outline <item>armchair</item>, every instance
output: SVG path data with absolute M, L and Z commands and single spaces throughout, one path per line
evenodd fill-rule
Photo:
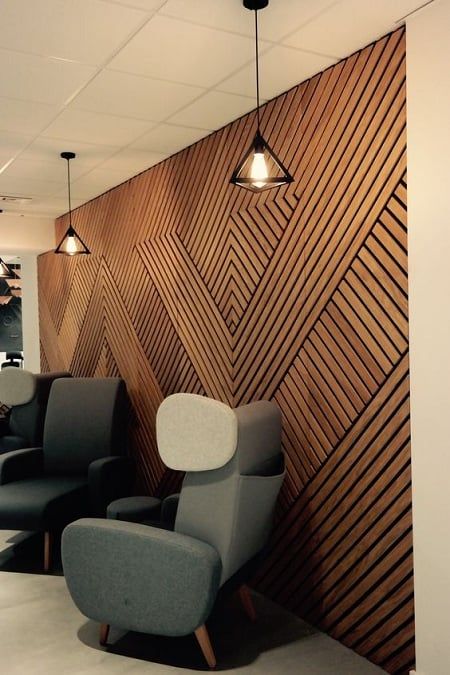
M 186 472 L 178 502 L 174 531 L 120 520 L 80 519 L 64 529 L 62 540 L 62 559 L 67 584 L 73 600 L 83 614 L 101 623 L 100 642 L 106 643 L 110 623 L 123 629 L 169 636 L 195 634 L 209 666 L 215 668 L 216 660 L 205 624 L 220 588 L 238 578 L 242 584 L 242 573 L 265 547 L 270 531 L 273 510 L 284 475 L 284 463 L 281 451 L 281 414 L 275 403 L 261 401 L 234 409 L 217 401 L 192 394 L 175 394 L 165 399 L 158 410 L 156 424 L 158 448 L 162 459 L 168 467 Z M 248 606 L 249 596 L 243 592 L 241 596 Z M 169 509 L 175 511 L 177 498 Z
M 130 460 L 124 456 L 126 447 L 126 395 L 124 382 L 118 378 L 63 378 L 55 380 L 51 388 L 45 423 L 43 446 L 5 453 L 0 456 L 0 529 L 41 531 L 45 533 L 44 570 L 48 570 L 51 563 L 52 534 L 72 521 L 85 515 L 105 516 L 107 504 L 112 500 L 128 494 L 131 488 L 132 476 Z

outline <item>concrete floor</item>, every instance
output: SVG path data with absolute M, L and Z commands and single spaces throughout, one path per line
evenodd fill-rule
M 10 532 L 0 532 L 0 671 L 8 675 L 115 675 L 174 675 L 182 673 L 207 671 L 194 637 L 167 638 L 122 632 L 112 627 L 108 649 L 101 648 L 98 643 L 98 625 L 82 616 L 71 601 L 63 578 L 58 571 L 51 575 L 38 574 L 41 543 L 36 537 L 29 538 Z M 234 672 L 242 675 L 381 675 L 383 671 L 324 634 L 320 633 L 267 599 L 255 594 L 255 604 L 258 615 L 257 622 L 251 623 L 234 600 L 229 600 L 217 609 L 208 623 L 219 665 L 217 670 Z

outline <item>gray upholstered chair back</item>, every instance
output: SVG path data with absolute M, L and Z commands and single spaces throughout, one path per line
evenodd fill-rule
M 88 465 L 97 458 L 126 453 L 126 418 L 127 412 L 125 382 L 119 378 L 72 378 L 55 380 L 50 393 L 45 424 L 43 448 L 45 472 L 52 474 L 83 474 L 87 472 Z
M 39 446 L 42 444 L 45 416 L 50 390 L 54 380 L 65 377 L 66 379 L 71 377 L 70 372 L 54 372 L 50 373 L 40 374 L 35 375 L 35 380 L 36 386 L 33 398 L 27 403 L 12 408 L 9 420 L 10 434 L 20 436 L 24 438 L 29 446 Z
M 188 394 L 177 394 L 166 399 L 158 412 L 157 425 L 158 445 L 162 459 L 171 467 L 186 470 L 175 523 L 175 531 L 191 536 L 211 544 L 219 553 L 222 563 L 221 585 L 265 547 L 270 532 L 274 507 L 284 476 L 284 464 L 281 452 L 281 413 L 273 402 L 259 401 L 233 410 L 223 404 L 222 414 L 217 402 L 207 398 Z M 197 408 L 197 414 L 184 415 L 180 411 L 188 401 L 189 405 Z M 195 459 L 197 446 L 202 449 L 203 465 L 199 467 Z M 228 459 L 222 466 L 216 467 L 218 454 Z M 211 456 L 206 453 L 208 434 L 211 435 Z M 190 470 L 189 453 L 191 453 L 196 470 Z M 163 432 L 168 422 L 171 428 L 168 436 Z M 176 456 L 183 456 L 183 465 L 177 464 Z M 220 450 L 220 436 L 224 445 Z

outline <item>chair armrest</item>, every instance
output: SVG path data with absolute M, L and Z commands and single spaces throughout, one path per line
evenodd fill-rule
M 105 517 L 108 504 L 117 499 L 129 495 L 132 488 L 134 477 L 134 465 L 130 457 L 122 456 L 109 456 L 92 461 L 88 468 L 88 480 L 91 510 L 92 515 L 99 517 Z
M 161 508 L 161 521 L 164 526 L 168 529 L 174 529 L 179 500 L 180 495 L 177 493 L 168 496 L 162 501 Z
M 213 606 L 220 583 L 221 563 L 218 553 L 212 546 L 189 536 L 144 525 L 115 520 L 81 519 L 65 527 L 62 539 L 62 556 L 65 578 L 73 600 L 82 613 L 94 620 L 115 625 L 125 630 L 164 635 L 186 635 L 194 631 L 205 622 Z
M 0 485 L 37 476 L 41 474 L 43 470 L 43 453 L 42 448 L 28 448 L 13 451 L 0 455 Z

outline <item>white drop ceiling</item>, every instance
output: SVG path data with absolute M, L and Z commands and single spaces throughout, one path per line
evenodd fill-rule
M 67 211 L 66 165 L 59 157 L 60 151 L 74 151 L 78 156 L 71 164 L 73 206 L 80 205 L 203 137 L 254 108 L 254 16 L 236 0 L 0 0 L 0 194 L 32 198 L 28 204 L 0 203 L 4 211 L 35 215 L 57 216 Z M 261 94 L 266 101 L 401 25 L 404 16 L 428 3 L 424 0 L 271 0 L 268 8 L 260 12 Z

